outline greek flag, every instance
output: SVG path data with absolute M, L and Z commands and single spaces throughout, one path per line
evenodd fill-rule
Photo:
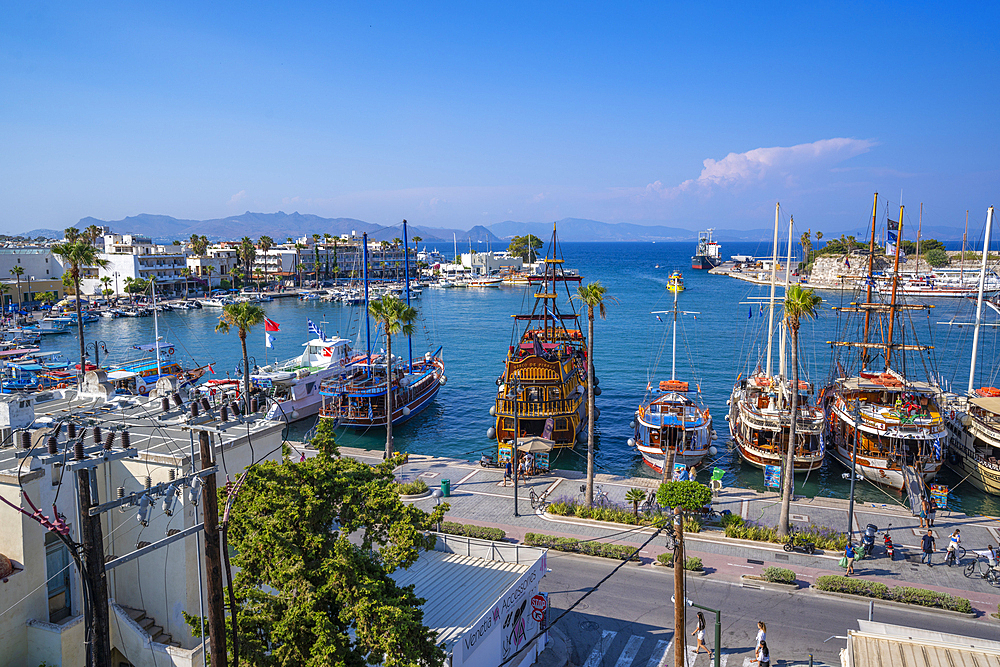
M 308 331 L 310 335 L 313 335 L 325 341 L 325 337 L 323 333 L 315 324 L 311 319 L 307 319 Z

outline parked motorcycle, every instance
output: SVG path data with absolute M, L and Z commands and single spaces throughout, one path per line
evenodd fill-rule
M 783 546 L 784 551 L 789 552 L 796 552 L 805 553 L 811 555 L 815 553 L 815 543 L 803 540 L 796 541 L 794 532 L 790 532 Z
M 873 524 L 867 524 L 864 532 L 861 538 L 861 542 L 868 554 L 872 553 L 876 536 L 878 532 L 878 527 Z
M 894 546 L 890 536 L 889 530 L 891 529 L 891 524 L 889 524 L 883 535 L 884 546 L 888 557 L 890 561 L 894 560 Z
M 493 456 L 489 454 L 483 453 L 481 456 L 479 463 L 481 467 L 488 468 L 498 468 L 502 466 L 496 462 Z

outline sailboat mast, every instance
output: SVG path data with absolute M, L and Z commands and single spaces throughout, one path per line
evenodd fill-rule
M 990 242 L 994 208 L 990 206 L 988 212 L 985 233 L 984 246 L 979 279 L 977 305 L 976 314 L 968 388 L 968 395 L 973 395 L 975 369 L 976 365 L 984 288 Z
M 366 361 L 370 367 L 371 361 L 370 319 L 369 316 L 369 294 L 368 255 L 368 242 L 367 233 L 363 233 L 363 270 L 364 292 L 364 310 L 366 338 Z
M 918 227 L 916 249 L 916 257 L 914 269 L 914 277 L 916 277 L 919 271 L 920 249 L 922 226 L 922 216 L 923 204 L 921 201 L 920 205 L 918 221 Z
M 783 318 L 780 324 L 781 330 L 779 357 L 779 377 L 786 377 L 786 356 L 787 328 Z M 787 251 L 786 266 L 784 282 L 785 294 L 787 294 L 790 282 L 790 268 L 792 252 L 792 247 L 793 217 L 790 216 Z
M 774 318 L 774 306 L 776 282 L 776 271 L 778 240 L 779 210 L 780 204 L 776 202 L 773 240 L 772 263 L 770 286 L 768 337 L 766 360 L 766 371 L 767 377 L 771 377 L 772 373 L 772 350 Z
M 963 242 L 961 259 L 960 270 L 960 284 L 964 284 L 964 268 L 966 245 L 967 239 L 968 225 L 969 211 L 967 210 L 966 214 L 965 231 L 963 235 Z
M 675 285 L 674 294 L 673 323 L 672 357 L 671 376 L 672 381 L 676 379 L 675 373 L 676 365 L 676 345 L 677 323 L 678 311 L 677 307 L 678 303 L 678 290 Z
M 895 255 L 892 286 L 889 311 L 888 330 L 886 343 L 885 347 L 886 351 L 885 358 L 885 370 L 888 371 L 890 367 L 894 325 L 896 312 L 896 301 L 898 281 L 899 260 L 900 248 L 902 239 L 904 207 L 900 203 L 899 216 L 895 246 Z
M 873 267 L 875 247 L 875 239 L 877 215 L 877 205 L 878 193 L 874 192 L 873 207 L 871 227 L 871 235 L 869 251 L 866 285 L 866 304 L 870 304 L 872 299 L 873 279 Z M 870 309 L 865 309 L 864 320 L 863 343 L 867 343 L 869 338 L 871 311 Z M 867 348 L 862 348 L 861 359 L 862 359 L 861 370 L 867 370 L 868 353 Z
M 162 373 L 161 367 L 160 344 L 160 340 L 158 332 L 158 314 L 156 309 L 155 280 L 151 279 L 150 282 L 153 314 L 154 318 L 154 344 L 156 357 L 157 377 L 159 377 Z
M 407 222 L 404 218 L 402 225 L 403 229 L 404 243 L 404 277 L 406 285 L 405 289 L 406 301 L 407 306 L 410 306 L 411 299 L 408 254 L 408 245 Z M 412 342 L 412 338 L 408 334 L 407 338 L 408 344 L 409 366 L 409 372 L 412 373 L 413 367 Z

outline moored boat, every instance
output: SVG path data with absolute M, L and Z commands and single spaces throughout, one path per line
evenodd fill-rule
M 692 258 L 692 268 L 698 270 L 708 270 L 716 267 L 722 264 L 721 249 L 721 245 L 712 240 L 712 235 L 713 229 L 709 229 L 703 232 L 699 232 L 699 237 L 695 255 Z
M 263 389 L 270 399 L 266 415 L 267 419 L 297 421 L 317 414 L 322 400 L 320 389 L 323 382 L 343 372 L 351 363 L 351 344 L 347 339 L 339 338 L 327 339 L 324 334 L 307 342 L 301 355 L 260 368 L 251 375 L 251 383 Z
M 679 292 L 684 290 L 684 281 L 682 273 L 677 270 L 673 271 L 668 280 L 667 289 L 673 292 Z

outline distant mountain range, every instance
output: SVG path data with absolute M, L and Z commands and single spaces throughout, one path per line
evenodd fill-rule
M 193 234 L 203 235 L 212 240 L 230 240 L 249 236 L 255 239 L 262 235 L 267 235 L 280 242 L 286 239 L 328 233 L 336 235 L 367 232 L 370 238 L 377 241 L 402 238 L 402 225 L 384 226 L 350 218 L 329 218 L 296 212 L 256 213 L 249 211 L 240 215 L 202 221 L 181 219 L 160 215 L 142 214 L 113 221 L 105 221 L 90 217 L 83 218 L 74 226 L 83 229 L 93 224 L 109 226 L 115 233 L 135 233 L 149 236 L 160 243 L 187 239 Z M 562 241 L 581 242 L 654 241 L 696 241 L 697 231 L 672 227 L 626 223 L 608 223 L 585 219 L 565 218 L 555 222 L 525 222 L 505 221 L 485 226 L 477 225 L 468 230 L 428 227 L 408 225 L 409 238 L 421 237 L 422 243 L 485 242 L 502 249 L 512 237 L 531 233 L 545 241 L 550 237 L 554 223 Z M 713 238 L 720 242 L 759 242 L 771 240 L 771 229 L 714 229 Z M 928 227 L 923 230 L 924 238 L 936 238 L 943 241 L 961 239 L 956 230 L 945 227 Z M 28 237 L 62 238 L 63 231 L 47 229 L 35 229 L 22 234 Z M 867 230 L 853 230 L 854 235 L 861 240 L 867 234 Z

